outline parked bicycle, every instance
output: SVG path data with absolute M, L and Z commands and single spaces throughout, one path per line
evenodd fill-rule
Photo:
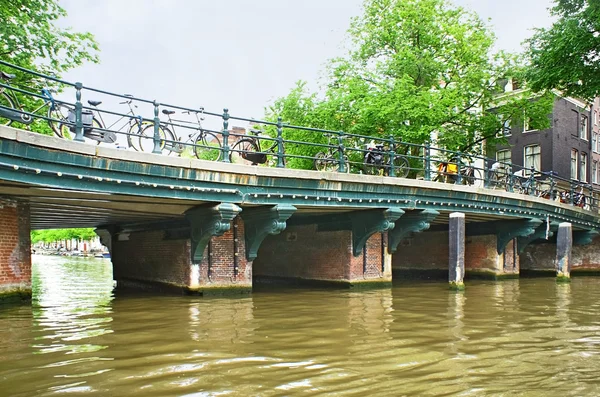
M 219 160 L 221 157 L 222 148 L 220 139 L 217 135 L 202 128 L 203 112 L 203 107 L 198 111 L 184 111 L 183 114 L 194 114 L 196 118 L 196 122 L 174 119 L 171 116 L 177 112 L 173 110 L 163 109 L 162 113 L 168 117 L 168 123 L 160 123 L 159 129 L 160 145 L 161 151 L 166 154 L 176 153 L 180 155 L 185 152 L 187 146 L 191 146 L 193 155 L 198 159 L 209 160 Z M 146 152 L 152 152 L 154 149 L 154 125 L 151 123 L 145 127 L 140 134 L 138 144 L 141 151 Z M 182 123 L 190 125 L 194 132 L 189 134 L 184 142 L 175 132 L 176 123 Z
M 372 141 L 366 145 L 363 162 L 365 174 L 390 176 L 392 165 L 390 153 L 386 151 L 383 143 L 381 143 Z M 410 170 L 410 164 L 408 159 L 404 156 L 397 153 L 395 147 L 391 149 L 394 151 L 393 161 L 394 173 L 395 177 L 407 177 Z
M 458 159 L 453 158 L 448 161 L 439 161 L 437 168 L 437 174 L 433 180 L 434 182 L 457 183 L 459 172 Z M 461 184 L 470 185 L 474 185 L 476 181 L 480 181 L 483 180 L 481 170 L 471 165 L 466 164 L 460 160 L 460 168 Z
M 153 122 L 149 120 L 144 120 L 141 116 L 136 114 L 134 108 L 137 108 L 137 105 L 133 104 L 133 96 L 129 94 L 123 94 L 128 99 L 118 104 L 127 105 L 129 109 L 125 115 L 122 115 L 115 121 L 107 127 L 101 112 L 98 108 L 102 101 L 89 100 L 87 103 L 95 109 L 93 118 L 94 117 L 103 129 L 114 131 L 115 130 L 121 132 L 126 130 L 127 145 L 137 151 L 141 151 L 139 144 L 139 137 L 145 127 L 152 125 L 153 127 Z
M 250 135 L 246 135 L 233 144 L 229 156 L 231 163 L 253 165 L 264 164 L 270 159 L 268 158 L 277 156 L 278 149 L 278 142 L 275 140 L 270 140 L 270 146 L 264 150 L 262 147 L 261 141 L 265 139 L 258 136 L 264 131 L 257 129 L 250 129 L 249 131 Z
M 318 171 L 323 171 L 334 172 L 339 170 L 339 162 L 340 158 L 339 153 L 339 148 L 336 143 L 332 143 L 332 137 L 335 135 L 325 133 L 324 136 L 327 137 L 327 152 L 320 151 L 315 155 L 314 162 L 314 168 Z M 343 157 L 344 167 L 345 172 L 348 173 L 350 172 L 350 165 L 347 157 L 344 153 Z
M 41 88 L 41 95 L 39 98 L 42 102 L 38 107 L 31 111 L 25 112 L 24 108 L 20 103 L 17 94 L 11 87 L 10 81 L 16 77 L 16 75 L 7 73 L 0 71 L 0 78 L 3 82 L 0 86 L 0 125 L 10 126 L 14 122 L 26 125 L 27 127 L 34 122 L 36 115 L 47 118 L 48 125 L 56 135 L 58 132 L 60 123 L 54 120 L 63 120 L 67 116 L 60 112 L 61 103 L 54 98 L 50 89 L 46 88 Z

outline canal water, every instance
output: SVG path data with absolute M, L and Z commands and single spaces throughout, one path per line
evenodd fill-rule
M 468 282 L 464 293 L 449 292 L 446 283 L 401 282 L 388 289 L 359 292 L 343 290 L 298 289 L 259 290 L 248 296 L 232 298 L 207 298 L 114 293 L 110 261 L 97 259 L 90 260 L 34 256 L 33 305 L 0 306 L 0 396 L 55 396 L 66 395 L 131 396 L 511 396 L 600 396 L 600 278 L 576 278 L 569 284 L 558 284 L 552 279 L 526 279 L 496 282 Z

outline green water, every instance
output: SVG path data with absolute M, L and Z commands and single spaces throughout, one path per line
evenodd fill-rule
M 34 299 L 31 305 L 0 307 L 0 396 L 293 396 L 600 396 L 600 278 L 576 278 L 569 284 L 558 284 L 552 279 L 526 279 L 497 282 L 469 282 L 463 294 L 449 291 L 446 283 L 396 283 L 392 289 L 360 291 L 292 289 L 261 290 L 241 298 L 207 298 L 113 293 L 110 262 L 103 260 L 79 260 L 34 256 Z

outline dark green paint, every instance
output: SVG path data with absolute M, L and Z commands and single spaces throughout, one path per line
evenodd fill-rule
M 398 218 L 404 214 L 403 210 L 397 207 L 392 207 L 385 209 L 353 212 L 350 216 L 352 227 L 352 244 L 353 256 L 358 257 L 367 241 L 374 233 L 387 231 L 394 228 L 395 222 Z
M 243 211 L 241 215 L 244 221 L 246 253 L 246 258 L 250 261 L 255 260 L 260 245 L 266 236 L 270 234 L 273 235 L 278 234 L 286 228 L 286 220 L 291 217 L 296 210 L 294 206 L 282 204 L 271 207 L 248 208 Z
M 192 251 L 191 255 L 193 263 L 198 263 L 202 261 L 205 249 L 208 243 L 213 236 L 220 236 L 230 229 L 231 221 L 242 211 L 238 206 L 228 203 L 221 203 L 217 205 L 210 207 L 205 206 L 201 207 L 197 207 L 187 211 L 185 215 L 191 226 L 191 233 Z
M 439 215 L 438 211 L 425 209 L 421 211 L 413 211 L 405 212 L 400 218 L 396 220 L 394 228 L 388 231 L 388 252 L 391 254 L 396 252 L 398 244 L 404 239 L 415 233 L 418 233 L 428 229 L 430 227 L 430 223 Z
M 528 236 L 534 233 L 537 228 L 542 224 L 542 220 L 538 219 L 526 219 L 516 223 L 512 223 L 509 227 L 505 224 L 501 223 L 497 225 L 496 233 L 497 239 L 497 250 L 498 254 L 504 253 L 505 248 L 509 241 L 515 238 L 520 237 Z

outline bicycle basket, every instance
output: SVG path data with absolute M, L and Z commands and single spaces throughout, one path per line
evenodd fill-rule
M 81 117 L 82 117 L 82 123 L 84 127 L 84 131 L 88 131 L 92 129 L 93 121 L 93 115 L 92 111 L 83 109 Z M 76 114 L 73 109 L 69 109 L 67 119 L 69 123 L 76 124 Z M 75 130 L 75 125 L 70 126 L 70 129 L 73 133 Z

